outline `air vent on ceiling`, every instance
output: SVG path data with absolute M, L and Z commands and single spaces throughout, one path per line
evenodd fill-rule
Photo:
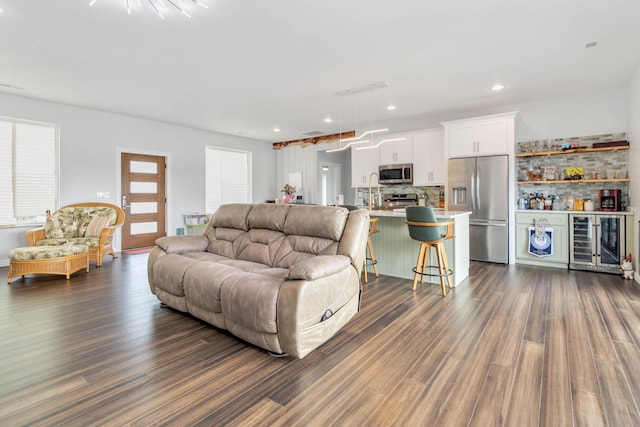
M 303 136 L 304 135 L 311 137 L 318 136 L 323 134 L 324 133 L 316 130 L 312 130 L 314 131 L 303 132 Z

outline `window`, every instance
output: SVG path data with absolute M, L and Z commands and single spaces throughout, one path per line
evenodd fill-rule
M 0 118 L 0 225 L 12 225 L 25 223 L 44 222 L 46 210 L 55 210 L 57 197 L 58 158 L 57 154 L 58 138 L 58 129 L 56 125 Z
M 230 203 L 248 203 L 252 200 L 251 189 L 251 153 L 246 151 L 234 150 L 208 146 L 206 149 L 206 211 L 209 215 L 215 213 L 220 205 Z

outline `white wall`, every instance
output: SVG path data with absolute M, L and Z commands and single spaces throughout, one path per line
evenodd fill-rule
M 60 206 L 83 201 L 102 201 L 117 204 L 116 196 L 121 192 L 118 187 L 117 152 L 130 150 L 136 152 L 162 153 L 168 155 L 168 179 L 167 234 L 175 234 L 175 228 L 183 226 L 183 212 L 204 212 L 204 171 L 205 167 L 204 150 L 206 145 L 212 145 L 247 150 L 253 152 L 253 200 L 258 203 L 274 197 L 276 163 L 274 152 L 270 143 L 160 122 L 16 96 L 0 94 L 0 116 L 60 124 Z M 14 228 L 0 229 L 0 265 L 8 265 L 7 257 L 9 249 L 26 245 L 25 228 Z M 105 191 L 111 193 L 109 199 L 97 199 L 97 191 Z

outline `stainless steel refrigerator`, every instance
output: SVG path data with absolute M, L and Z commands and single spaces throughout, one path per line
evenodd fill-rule
M 447 209 L 453 211 L 471 211 L 470 222 L 470 260 L 485 261 L 508 264 L 508 208 L 509 204 L 508 167 L 508 155 L 495 156 L 450 159 L 448 165 L 448 174 Z

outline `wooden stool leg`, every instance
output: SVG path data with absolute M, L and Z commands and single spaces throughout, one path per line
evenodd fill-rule
M 367 270 L 367 264 L 366 255 L 365 253 L 365 258 L 363 264 L 364 283 L 368 283 Z
M 370 257 L 376 277 L 379 277 L 379 274 L 377 266 L 377 261 L 374 250 L 371 238 L 369 236 L 368 238 L 367 247 L 369 251 Z
M 442 256 L 442 250 L 444 249 L 440 242 L 438 242 L 435 248 L 437 257 L 438 269 L 440 275 L 440 279 L 442 295 L 446 296 L 445 278 L 443 274 L 444 274 L 444 270 Z
M 414 278 L 412 286 L 412 291 L 416 290 L 419 274 L 419 272 L 424 270 L 424 263 L 425 253 L 427 250 L 427 245 L 423 243 L 421 243 L 421 244 L 418 257 L 416 264 L 416 268 L 414 276 Z
M 423 261 L 421 266 L 421 270 L 420 270 L 422 274 L 421 277 L 421 284 L 424 284 L 425 275 L 427 267 L 429 260 L 429 256 L 431 251 L 431 245 L 430 245 L 426 243 L 422 243 L 425 247 L 425 252 L 423 257 Z
M 444 246 L 444 242 L 442 242 L 442 251 L 443 263 L 446 275 L 448 286 L 451 290 L 452 286 L 452 282 L 451 275 L 448 274 L 450 269 L 449 268 L 448 261 L 445 248 Z

